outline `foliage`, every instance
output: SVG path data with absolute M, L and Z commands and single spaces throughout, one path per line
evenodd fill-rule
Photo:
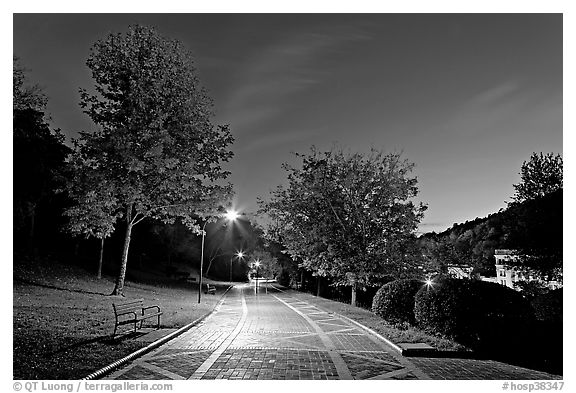
M 515 194 L 512 198 L 517 203 L 540 198 L 555 191 L 563 188 L 563 160 L 560 154 L 549 153 L 545 155 L 542 153 L 533 153 L 528 161 L 524 161 L 521 167 L 521 182 L 514 185 Z
M 115 222 L 124 215 L 118 208 L 118 200 L 115 195 L 113 184 L 106 180 L 103 173 L 92 171 L 92 168 L 87 167 L 78 155 L 73 155 L 70 160 L 66 188 L 68 196 L 76 202 L 63 213 L 69 220 L 65 228 L 66 231 L 76 236 L 93 237 L 100 239 L 104 239 L 112 235 L 115 229 Z
M 174 261 L 180 262 L 180 263 L 194 259 L 200 253 L 196 246 L 196 239 L 188 228 L 178 221 L 173 224 L 165 224 L 157 221 L 152 223 L 149 230 L 151 237 L 148 242 L 153 241 L 154 245 L 147 244 L 145 253 L 152 255 L 162 260 L 167 260 L 167 265 L 171 266 Z
M 105 198 L 101 206 L 94 206 L 100 211 L 84 216 L 84 222 L 106 214 L 110 219 L 105 226 L 121 216 L 127 226 L 121 267 L 114 293 L 121 294 L 124 280 L 131 229 L 146 217 L 172 223 L 178 218 L 190 228 L 199 232 L 198 215 L 211 215 L 221 203 L 229 199 L 231 192 L 231 184 L 221 184 L 229 173 L 221 169 L 221 163 L 229 160 L 232 154 L 227 147 L 234 141 L 226 125 L 215 127 L 211 124 L 212 102 L 200 85 L 190 53 L 183 49 L 179 42 L 162 37 L 154 29 L 142 26 L 131 26 L 125 34 L 110 34 L 106 39 L 97 41 L 92 48 L 87 64 L 92 71 L 96 94 L 89 94 L 87 90 L 81 89 L 81 107 L 101 129 L 93 133 L 81 133 L 80 140 L 75 143 L 74 171 L 78 173 L 74 187 L 81 191 L 73 196 L 77 204 L 88 210 L 86 195 L 98 189 L 98 198 Z M 94 223 L 89 222 L 85 227 L 90 228 Z
M 373 149 L 367 156 L 359 153 L 345 153 L 341 148 L 321 153 L 313 147 L 309 154 L 296 154 L 302 161 L 301 168 L 283 165 L 288 174 L 288 183 L 286 187 L 280 186 L 273 192 L 269 201 L 260 201 L 261 212 L 266 214 L 273 220 L 269 231 L 275 239 L 284 245 L 287 253 L 303 267 L 320 276 L 330 276 L 337 285 L 363 285 L 373 282 L 382 274 L 393 274 L 398 277 L 407 274 L 414 266 L 407 265 L 402 258 L 405 241 L 412 235 L 422 217 L 426 207 L 422 204 L 416 205 L 410 200 L 418 194 L 417 179 L 409 176 L 414 166 L 398 154 L 387 154 Z
M 278 261 L 270 252 L 263 250 L 255 250 L 250 253 L 250 257 L 249 264 L 253 266 L 254 262 L 259 261 L 260 263 L 258 268 L 258 272 L 259 276 L 271 279 L 276 278 L 279 276 L 282 270 L 280 264 L 279 266 Z M 253 271 L 255 272 L 257 268 L 253 267 Z
M 514 283 L 514 289 L 520 291 L 525 298 L 529 299 L 529 300 L 549 292 L 550 288 L 549 290 L 547 283 L 537 280 L 533 280 L 529 281 L 518 281 Z M 515 270 L 516 274 L 518 274 L 518 270 Z
M 507 287 L 494 283 L 464 279 L 445 279 L 432 285 L 421 288 L 416 295 L 414 312 L 418 326 L 430 332 L 450 337 L 465 345 L 478 349 L 482 347 L 486 349 L 497 345 L 508 338 L 505 332 L 521 330 L 532 320 L 532 314 L 528 303 L 521 294 Z
M 14 177 L 13 182 L 14 208 L 14 225 L 15 233 L 26 232 L 27 246 L 32 246 L 36 224 L 37 211 L 41 205 L 48 205 L 63 182 L 63 172 L 66 158 L 69 153 L 69 148 L 64 145 L 64 137 L 60 130 L 51 130 L 46 121 L 46 117 L 43 111 L 46 105 L 47 98 L 37 85 L 29 86 L 24 69 L 14 57 L 13 81 L 14 85 L 13 96 L 13 155 Z
M 282 286 L 289 287 L 299 281 L 300 277 L 298 267 L 298 263 L 291 258 L 287 253 L 283 245 L 273 239 L 267 234 L 263 234 L 265 241 L 264 247 L 274 258 L 279 267 L 280 271 L 278 281 Z
M 13 110 L 15 115 L 16 111 L 31 109 L 38 112 L 43 112 L 46 108 L 47 102 L 47 98 L 41 87 L 36 84 L 31 85 L 27 79 L 26 72 L 28 71 L 21 63 L 19 58 L 13 55 Z
M 424 284 L 422 281 L 413 279 L 403 279 L 390 282 L 382 286 L 377 292 L 373 299 L 372 307 L 372 311 L 390 323 L 397 324 L 405 322 L 415 324 L 414 307 L 416 293 L 421 289 Z
M 561 281 L 562 269 L 563 191 L 559 189 L 541 198 L 511 205 L 506 209 L 485 218 L 480 218 L 460 224 L 456 224 L 451 228 L 441 233 L 428 233 L 418 238 L 418 244 L 425 259 L 434 271 L 442 272 L 448 264 L 468 264 L 474 267 L 474 272 L 487 276 L 495 276 L 494 249 L 514 249 L 522 257 L 519 261 L 522 265 L 541 272 L 541 276 Z
M 537 296 L 531 301 L 531 305 L 534 311 L 534 314 L 537 320 L 561 324 L 563 320 L 563 289 L 560 288 Z

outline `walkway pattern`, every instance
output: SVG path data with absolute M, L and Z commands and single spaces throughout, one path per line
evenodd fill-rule
M 173 340 L 110 375 L 110 379 L 249 379 L 253 380 L 314 379 L 427 379 L 428 377 L 407 360 L 400 356 L 380 340 L 343 319 L 277 290 L 260 288 L 258 294 L 247 285 L 231 290 L 220 307 L 202 323 Z

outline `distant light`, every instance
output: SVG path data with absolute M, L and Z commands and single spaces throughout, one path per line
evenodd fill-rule
M 258 259 L 257 261 L 254 262 L 254 265 L 257 267 L 259 267 L 261 263 Z
M 244 253 L 241 251 L 240 251 L 236 253 L 236 256 L 240 259 L 244 257 Z
M 228 210 L 225 214 L 226 219 L 229 221 L 234 221 L 239 217 L 239 213 L 234 210 Z
M 429 278 L 427 279 L 426 279 L 425 283 L 428 287 L 432 287 L 433 285 L 433 281 Z

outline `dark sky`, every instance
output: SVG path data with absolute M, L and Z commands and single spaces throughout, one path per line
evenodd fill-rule
M 216 123 L 229 123 L 235 137 L 234 158 L 229 167 L 236 190 L 238 206 L 249 211 L 256 210 L 256 196 L 268 197 L 270 190 L 285 180 L 282 162 L 297 162 L 291 152 L 306 152 L 311 145 L 327 149 L 336 143 L 354 151 L 367 151 L 371 146 L 391 152 L 400 151 L 415 164 L 421 192 L 419 199 L 430 205 L 420 231 L 443 230 L 455 223 L 485 216 L 501 209 L 514 193 L 512 185 L 518 182 L 520 166 L 534 152 L 562 152 L 562 14 L 174 14 L 43 14 L 14 14 L 14 52 L 30 70 L 31 79 L 46 88 L 53 125 L 72 137 L 94 127 L 78 107 L 78 89 L 93 84 L 85 62 L 92 43 L 112 32 L 124 31 L 130 23 L 153 24 L 163 35 L 180 40 L 194 53 L 202 84 L 211 92 L 217 113 Z

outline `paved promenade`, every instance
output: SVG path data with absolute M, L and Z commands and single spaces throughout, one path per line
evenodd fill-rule
M 257 295 L 252 287 L 244 285 L 232 289 L 216 312 L 200 324 L 171 341 L 110 375 L 110 379 L 251 379 L 409 379 L 426 379 L 427 375 L 415 368 L 413 364 L 397 354 L 383 342 L 346 321 L 277 290 L 260 288 Z
M 302 379 L 311 380 L 344 379 L 552 379 L 549 374 L 515 367 L 496 362 L 455 359 L 404 358 L 378 338 L 345 320 L 293 295 L 270 288 L 260 288 L 258 293 L 249 285 L 240 285 L 230 290 L 222 303 L 214 313 L 201 323 L 176 338 L 109 375 L 107 379 L 153 380 L 170 379 L 178 380 L 223 379 L 263 380 Z

